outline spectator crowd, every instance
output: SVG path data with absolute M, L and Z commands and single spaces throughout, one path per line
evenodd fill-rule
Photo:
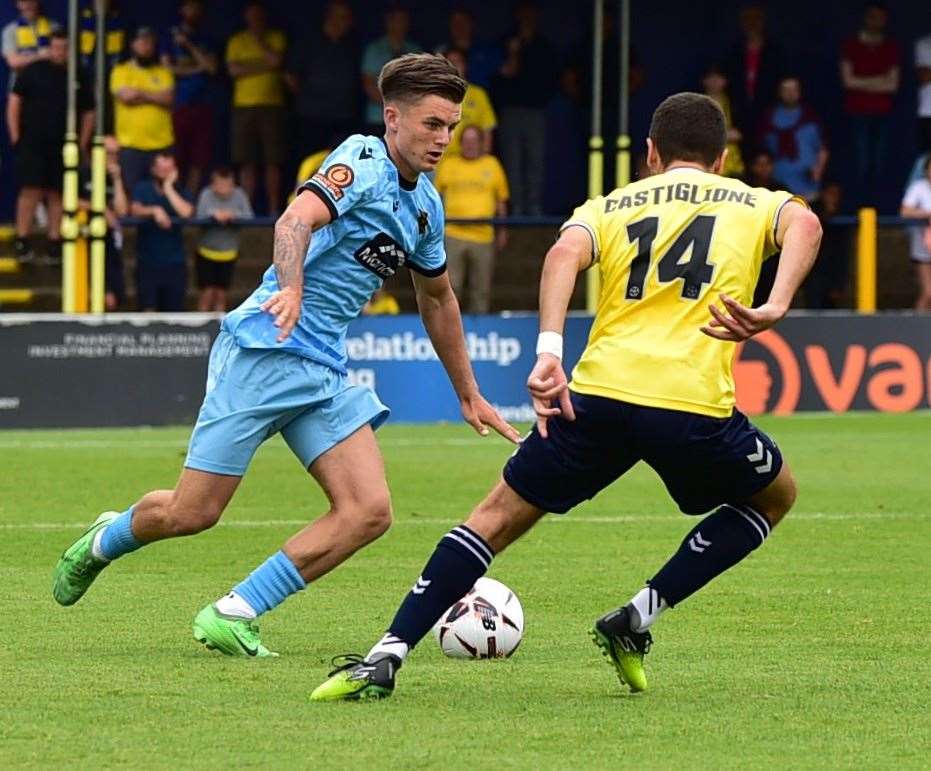
M 355 32 L 361 2 L 329 0 L 309 39 L 299 39 L 275 25 L 262 1 L 246 0 L 240 29 L 221 45 L 206 24 L 204 0 L 180 0 L 175 25 L 165 30 L 133 24 L 113 0 L 106 3 L 106 37 L 97 41 L 95 15 L 89 3 L 82 9 L 77 43 L 82 67 L 77 98 L 81 151 L 86 159 L 96 109 L 88 75 L 98 45 L 104 47 L 107 88 L 108 216 L 112 232 L 108 250 L 108 308 L 126 302 L 120 266 L 119 217 L 129 214 L 144 220 L 138 231 L 136 290 L 139 309 L 183 310 L 188 273 L 180 222 L 192 217 L 213 219 L 196 245 L 195 263 L 201 310 L 223 310 L 239 248 L 234 223 L 260 213 L 275 216 L 281 211 L 296 168 L 299 181 L 313 173 L 332 148 L 352 132 L 383 133 L 377 76 L 387 60 L 423 49 L 411 35 L 409 11 L 401 4 L 386 7 L 381 35 L 362 46 Z M 917 120 L 921 152 L 900 213 L 928 225 L 927 159 L 931 144 L 931 35 L 918 39 L 911 62 L 888 31 L 890 13 L 883 3 L 865 5 L 859 29 L 838 50 L 847 142 L 828 137 L 820 105 L 812 104 L 780 41 L 769 33 L 764 6 L 750 3 L 741 9 L 739 38 L 708 65 L 696 86 L 721 104 L 728 121 L 728 160 L 724 173 L 768 188 L 786 188 L 806 198 L 826 217 L 866 203 L 886 174 L 893 145 L 888 119 L 906 67 L 914 66 L 919 85 Z M 513 4 L 512 32 L 499 41 L 481 39 L 468 9 L 452 8 L 444 42 L 435 49 L 449 58 L 468 81 L 461 122 L 434 180 L 452 218 L 487 218 L 517 215 L 563 214 L 574 201 L 545 183 L 544 170 L 554 166 L 575 179 L 585 176 L 582 134 L 592 73 L 590 43 L 561 50 L 541 30 L 539 5 L 521 0 Z M 61 146 L 65 120 L 67 39 L 59 24 L 43 14 L 39 0 L 15 0 L 17 17 L 2 30 L 2 53 L 11 71 L 6 116 L 20 189 L 16 207 L 16 255 L 25 262 L 35 254 L 30 235 L 38 211 L 47 224 L 47 253 L 54 260 L 60 252 Z M 487 225 L 449 225 L 450 274 L 468 309 L 484 313 L 489 307 L 495 256 L 506 244 L 506 231 Z M 605 3 L 605 135 L 610 137 L 620 91 L 614 4 Z M 846 279 L 846 261 L 835 258 L 826 274 L 812 280 L 807 302 L 819 308 L 838 305 Z M 218 126 L 216 100 L 224 77 L 230 84 L 229 126 Z M 635 94 L 647 77 L 634 50 L 631 54 L 629 92 Z M 840 154 L 853 169 L 849 189 L 843 191 L 832 171 Z M 930 238 L 917 224 L 912 252 L 916 263 L 931 266 L 931 259 L 915 256 Z M 926 286 L 921 302 L 931 309 L 931 269 L 918 270 Z

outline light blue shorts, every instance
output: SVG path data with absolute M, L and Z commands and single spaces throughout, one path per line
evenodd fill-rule
M 365 425 L 377 428 L 388 418 L 389 410 L 371 389 L 350 385 L 346 375 L 298 355 L 278 350 L 241 348 L 227 332 L 221 331 L 210 352 L 206 394 L 191 438 L 185 467 L 225 475 L 242 476 L 258 447 L 268 438 L 279 432 L 305 469 L 321 455 Z

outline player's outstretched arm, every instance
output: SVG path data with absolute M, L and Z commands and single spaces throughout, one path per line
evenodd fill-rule
M 527 381 L 537 419 L 538 430 L 544 439 L 548 436 L 546 422 L 550 416 L 561 415 L 570 421 L 575 418 L 568 391 L 568 381 L 562 365 L 562 339 L 566 315 L 578 274 L 591 265 L 593 260 L 594 246 L 591 235 L 583 227 L 567 227 L 545 257 L 539 295 L 540 317 L 540 334 L 537 347 L 537 361 Z M 554 399 L 558 401 L 559 407 L 551 406 Z
M 489 427 L 510 441 L 517 443 L 520 437 L 519 432 L 505 421 L 495 409 L 482 396 L 475 378 L 465 345 L 464 335 L 458 302 L 451 287 L 447 272 L 433 278 L 412 272 L 419 311 L 431 340 L 459 399 L 464 419 L 481 435 L 487 436 Z
M 289 336 L 300 317 L 303 283 L 303 264 L 313 231 L 329 223 L 332 216 L 323 201 L 316 195 L 305 193 L 297 196 L 277 221 L 274 233 L 273 258 L 279 289 L 261 306 L 262 310 L 271 313 L 275 318 L 275 324 L 280 330 L 277 341 L 282 342 Z
M 796 292 L 814 264 L 820 246 L 822 227 L 816 215 L 799 203 L 791 201 L 783 207 L 777 225 L 775 242 L 782 250 L 774 283 L 767 302 L 756 308 L 749 308 L 726 295 L 721 295 L 723 310 L 713 304 L 708 307 L 713 320 L 700 330 L 707 335 L 727 341 L 742 341 L 774 325 L 786 315 Z

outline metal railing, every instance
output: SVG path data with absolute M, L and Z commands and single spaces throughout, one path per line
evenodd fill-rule
M 856 252 L 856 309 L 863 313 L 875 313 L 877 304 L 877 250 L 878 228 L 883 227 L 903 227 L 916 226 L 916 221 L 892 215 L 878 215 L 875 209 L 863 208 L 855 215 L 844 215 L 833 217 L 825 222 L 826 227 L 857 227 Z M 514 216 L 501 218 L 480 219 L 448 218 L 446 224 L 481 224 L 514 228 L 558 228 L 566 219 L 562 217 L 546 216 Z M 273 228 L 278 218 L 273 217 L 255 217 L 250 219 L 234 220 L 221 225 L 241 228 Z M 188 227 L 203 227 L 220 226 L 218 222 L 211 218 L 172 218 L 173 224 Z M 151 222 L 149 218 L 127 217 L 119 221 L 123 227 L 134 227 Z M 77 273 L 90 267 L 85 256 L 73 269 Z M 63 307 L 74 308 L 74 298 L 63 297 Z M 86 251 L 79 250 L 78 255 L 86 255 Z M 84 232 L 83 237 L 87 239 L 88 233 Z

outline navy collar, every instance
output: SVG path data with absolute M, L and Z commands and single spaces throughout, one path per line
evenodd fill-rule
M 396 165 L 391 157 L 389 149 L 385 138 L 381 136 L 381 141 L 383 144 L 385 149 L 386 155 L 395 167 L 397 172 L 399 184 L 402 189 L 409 191 L 415 190 L 417 186 L 417 181 L 410 181 L 403 177 Z

